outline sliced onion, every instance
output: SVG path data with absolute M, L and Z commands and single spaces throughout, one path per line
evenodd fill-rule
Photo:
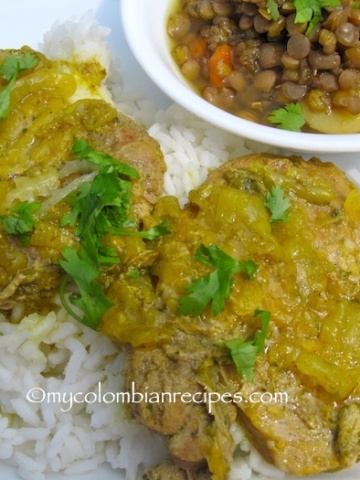
M 72 193 L 78 189 L 80 185 L 86 182 L 92 182 L 96 175 L 97 171 L 92 172 L 78 177 L 73 180 L 73 181 L 69 183 L 64 187 L 55 191 L 55 193 L 44 201 L 42 205 L 41 209 L 39 213 L 42 215 L 46 213 L 58 203 Z

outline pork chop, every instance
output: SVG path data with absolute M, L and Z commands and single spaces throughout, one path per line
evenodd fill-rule
M 169 437 L 170 454 L 177 465 L 193 472 L 205 461 L 214 479 L 225 480 L 231 466 L 235 443 L 229 432 L 232 424 L 238 422 L 264 458 L 286 472 L 297 475 L 307 475 L 346 468 L 358 461 L 360 454 L 359 428 L 360 358 L 358 347 L 360 339 L 360 227 L 357 208 L 353 201 L 358 191 L 341 171 L 332 164 L 313 159 L 307 162 L 297 157 L 285 157 L 257 154 L 231 161 L 211 172 L 206 183 L 190 193 L 190 203 L 172 220 L 172 234 L 161 239 L 157 256 L 148 273 L 151 295 L 140 294 L 141 283 L 131 283 L 131 305 L 126 299 L 130 292 L 121 279 L 110 294 L 115 306 L 104 316 L 102 330 L 129 343 L 133 348 L 128 358 L 127 377 L 142 392 L 215 392 L 224 400 L 211 405 L 208 397 L 201 402 L 186 402 L 132 405 L 131 414 L 145 425 Z M 200 244 L 217 246 L 238 261 L 254 261 L 258 267 L 255 278 L 251 280 L 241 273 L 234 275 L 231 293 L 223 311 L 215 315 L 209 304 L 198 314 L 179 314 L 179 303 L 188 293 L 187 288 L 192 282 L 213 272 L 214 268 L 194 257 Z M 261 328 L 259 317 L 253 314 L 259 309 L 271 314 L 264 352 L 257 355 L 253 368 L 253 379 L 246 378 L 233 362 L 224 342 L 238 339 L 250 342 Z
M 37 60 L 37 65 L 22 73 L 13 88 L 10 114 L 0 121 L 0 216 L 12 214 L 12 209 L 21 202 L 52 202 L 50 207 L 41 209 L 29 242 L 26 246 L 14 235 L 8 234 L 0 221 L 0 309 L 9 312 L 16 302 L 23 302 L 30 311 L 45 307 L 47 298 L 51 298 L 59 288 L 62 271 L 58 264 L 63 248 L 77 244 L 78 240 L 72 228 L 61 226 L 61 219 L 69 210 L 69 204 L 64 197 L 59 202 L 52 201 L 67 185 L 78 177 L 86 179 L 91 170 L 86 170 L 87 166 L 67 171 L 67 165 L 77 158 L 71 151 L 76 140 L 85 141 L 93 149 L 134 167 L 139 172 L 139 179 L 132 182 L 132 208 L 131 217 L 140 225 L 150 214 L 157 197 L 162 193 L 165 165 L 159 144 L 148 135 L 145 129 L 118 111 L 107 101 L 93 94 L 105 75 L 100 65 L 87 65 L 82 76 L 73 74 L 72 66 L 62 62 L 52 62 L 39 53 L 25 47 L 20 50 L 0 51 L 0 57 L 3 61 L 10 56 L 15 58 L 27 54 L 33 55 Z M 88 91 L 84 98 L 77 99 L 77 89 L 87 82 Z

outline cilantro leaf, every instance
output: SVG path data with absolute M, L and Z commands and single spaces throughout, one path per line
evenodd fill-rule
M 308 0 L 294 0 L 294 5 L 296 10 L 295 23 L 305 23 L 309 22 L 306 34 L 310 34 L 313 29 L 316 25 L 322 18 L 322 8 L 330 7 L 334 8 L 342 4 L 340 0 L 311 0 L 311 2 Z
M 269 324 L 271 316 L 270 312 L 269 312 L 265 310 L 257 309 L 254 313 L 255 316 L 259 316 L 261 321 L 262 326 L 261 330 L 256 332 L 254 339 L 254 344 L 256 345 L 257 349 L 257 354 L 259 354 L 263 352 L 265 347 L 265 342 Z
M 300 132 L 302 127 L 304 126 L 305 122 L 300 104 L 290 103 L 283 107 L 274 110 L 269 114 L 268 119 L 271 123 L 276 124 L 282 129 L 298 132 Z
M 140 236 L 148 240 L 153 240 L 157 239 L 161 236 L 166 235 L 170 235 L 171 231 L 169 227 L 169 220 L 166 219 L 153 227 L 145 231 L 136 232 L 138 236 Z
M 263 310 L 256 310 L 254 314 L 256 316 L 260 316 L 261 322 L 261 330 L 256 333 L 253 339 L 249 341 L 239 338 L 230 340 L 224 343 L 224 345 L 229 351 L 231 357 L 237 369 L 239 376 L 249 381 L 253 381 L 254 372 L 253 372 L 256 359 L 258 355 L 264 351 L 266 337 L 271 316 L 270 312 Z
M 36 202 L 32 202 L 24 201 L 15 206 L 11 210 L 14 214 L 10 214 L 4 215 L 1 219 L 4 229 L 7 234 L 19 236 L 23 244 L 26 245 L 28 244 L 32 231 L 33 232 L 36 222 L 33 214 L 40 209 L 40 203 Z
M 210 274 L 200 278 L 193 280 L 187 290 L 188 295 L 181 298 L 179 302 L 180 308 L 180 313 L 186 315 L 191 315 L 195 316 L 200 314 L 210 302 L 212 304 L 212 308 L 214 315 L 217 315 L 220 311 L 224 309 L 224 297 L 228 298 L 228 292 L 230 291 L 232 284 L 231 278 L 227 284 L 223 286 L 222 291 L 220 291 L 220 283 L 217 270 Z
M 303 23 L 310 22 L 314 16 L 318 17 L 319 10 L 321 15 L 321 8 L 317 0 L 310 2 L 307 0 L 294 0 L 294 5 L 296 10 L 295 23 Z
M 92 262 L 80 257 L 73 247 L 65 247 L 62 253 L 64 260 L 60 260 L 60 264 L 67 274 L 60 290 L 60 297 L 65 308 L 73 317 L 91 328 L 96 329 L 101 318 L 112 305 L 112 304 L 105 294 L 102 287 L 96 280 L 100 272 L 99 267 Z M 79 289 L 79 295 L 73 294 L 69 295 L 69 301 L 83 312 L 84 316 L 81 317 L 69 306 L 64 294 L 65 286 L 70 276 Z
M 127 272 L 126 277 L 127 278 L 136 280 L 140 278 L 141 278 L 142 274 L 141 270 L 137 268 L 132 268 Z
M 22 71 L 32 68 L 37 65 L 39 59 L 28 51 L 23 54 L 24 55 L 18 56 L 10 56 L 6 57 L 4 63 L 0 67 L 0 72 L 5 80 L 9 81 L 13 78 L 18 76 Z
M 107 167 L 107 172 L 113 170 L 119 175 L 124 175 L 132 179 L 138 179 L 140 176 L 139 172 L 135 169 L 127 164 L 120 161 L 104 153 L 96 151 L 86 142 L 81 140 L 75 140 L 72 150 L 72 153 L 76 155 L 80 159 L 89 161 L 93 163 L 102 167 Z
M 253 370 L 255 363 L 257 355 L 257 348 L 252 342 L 241 339 L 234 339 L 227 341 L 224 345 L 229 351 L 231 357 L 237 369 L 237 371 L 240 377 L 250 381 L 254 380 L 253 379 Z
M 33 55 L 29 52 L 25 52 L 23 56 L 10 56 L 6 57 L 4 63 L 0 67 L 0 71 L 3 79 L 9 82 L 5 88 L 0 92 L 0 120 L 5 119 L 10 113 L 11 104 L 10 103 L 10 98 L 11 92 L 13 88 L 17 78 L 22 71 L 29 69 L 35 66 L 38 62 L 37 57 Z
M 172 232 L 169 228 L 169 222 L 167 219 L 147 230 L 140 231 L 136 230 L 128 230 L 124 228 L 120 229 L 115 228 L 112 230 L 114 234 L 123 235 L 135 236 L 150 240 L 156 240 L 161 236 L 170 234 Z
M 131 194 L 131 184 L 128 180 L 121 179 L 115 171 L 108 172 L 106 167 L 100 169 L 98 173 L 92 182 L 85 182 L 79 188 L 76 194 L 71 196 L 69 200 L 72 206 L 72 211 L 62 218 L 61 224 L 72 226 L 78 221 L 77 227 L 75 232 L 80 238 L 84 232 L 90 228 L 94 230 L 94 235 L 98 237 L 110 232 L 127 223 L 130 206 Z
M 270 14 L 272 19 L 276 21 L 280 18 L 279 7 L 275 0 L 268 0 L 266 6 L 267 9 Z
M 266 197 L 265 205 L 271 213 L 270 223 L 283 222 L 288 219 L 289 211 L 291 207 L 291 202 L 289 197 L 285 197 L 283 189 L 278 185 L 274 185 L 269 193 L 268 191 Z
M 233 283 L 233 278 L 234 274 L 241 272 L 245 273 L 250 279 L 253 279 L 258 267 L 253 261 L 239 261 L 226 254 L 215 243 L 206 248 L 202 243 L 195 253 L 194 258 L 210 266 L 215 267 L 215 270 L 209 274 L 192 281 L 186 290 L 188 294 L 179 300 L 180 313 L 186 315 L 199 315 L 210 303 L 212 312 L 215 316 L 225 309 L 225 302 L 230 296 Z
M 11 99 L 10 95 L 12 90 L 15 83 L 15 79 L 13 79 L 13 80 L 9 82 L 7 86 L 0 92 L 0 120 L 2 120 L 7 117 L 9 116 L 11 109 Z

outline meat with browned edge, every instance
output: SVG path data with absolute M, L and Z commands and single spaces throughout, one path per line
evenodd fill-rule
M 14 89 L 12 108 L 8 117 L 1 120 L 0 139 L 0 216 L 7 214 L 21 201 L 36 201 L 45 202 L 78 176 L 88 173 L 86 167 L 65 176 L 63 172 L 66 164 L 75 158 L 71 151 L 75 140 L 84 140 L 95 150 L 111 156 L 136 168 L 141 178 L 133 182 L 132 192 L 133 198 L 132 218 L 141 224 L 150 214 L 154 204 L 162 191 L 165 165 L 158 142 L 149 136 L 145 129 L 126 116 L 120 113 L 109 102 L 91 96 L 75 101 L 77 76 L 71 76 L 73 66 L 50 61 L 39 53 L 25 47 L 20 50 L 0 51 L 1 60 L 8 55 L 32 54 L 38 58 L 37 66 L 23 74 Z M 17 301 L 24 301 L 29 311 L 45 308 L 48 299 L 58 290 L 61 272 L 57 263 L 65 246 L 72 246 L 77 242 L 72 229 L 60 225 L 61 218 L 68 212 L 69 204 L 63 200 L 40 212 L 29 245 L 24 246 L 16 236 L 6 235 L 0 221 L 0 309 L 9 311 Z M 88 81 L 91 89 L 95 91 L 99 77 L 104 75 L 99 64 L 83 65 L 84 74 L 82 81 Z
M 102 330 L 132 344 L 126 372 L 129 384 L 134 381 L 139 392 L 215 392 L 232 396 L 233 402 L 221 401 L 210 406 L 208 402 L 173 402 L 133 404 L 131 414 L 149 428 L 168 436 L 170 452 L 174 463 L 193 475 L 201 465 L 207 464 L 213 479 L 225 480 L 231 466 L 235 443 L 229 432 L 232 424 L 238 422 L 246 431 L 253 444 L 267 461 L 294 475 L 307 475 L 349 467 L 360 458 L 360 408 L 358 401 L 360 390 L 360 235 L 359 212 L 353 200 L 358 194 L 353 184 L 332 164 L 313 159 L 307 162 L 297 157 L 289 158 L 260 154 L 230 161 L 211 173 L 206 183 L 190 194 L 190 202 L 172 224 L 172 235 L 162 238 L 151 272 L 153 293 L 145 297 L 136 293 L 141 286 L 132 282 L 132 308 L 124 299 L 130 292 L 120 279 L 109 292 L 116 304 L 104 317 Z M 253 260 L 258 266 L 256 278 L 250 281 L 241 274 L 235 275 L 231 295 L 223 312 L 215 316 L 208 306 L 199 316 L 179 315 L 179 299 L 183 297 L 191 280 L 204 276 L 214 270 L 193 257 L 200 243 L 207 245 L 215 243 L 238 260 Z M 260 327 L 259 318 L 253 314 L 256 309 L 271 312 L 265 352 L 256 357 L 253 381 L 241 378 L 223 345 L 231 339 L 251 340 Z M 265 205 L 268 193 L 276 184 L 290 201 L 290 213 L 285 221 L 271 222 L 271 211 Z M 265 393 L 269 395 L 286 394 L 285 401 L 251 403 L 251 394 Z M 159 469 L 154 478 L 167 478 Z M 122 290 L 122 298 L 116 295 L 116 286 Z

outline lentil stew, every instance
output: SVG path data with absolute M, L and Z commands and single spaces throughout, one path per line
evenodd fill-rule
M 331 133 L 360 133 L 360 10 L 358 2 L 351 0 L 313 0 L 304 4 L 298 0 L 179 0 L 173 7 L 167 23 L 167 31 L 170 38 L 172 55 L 186 80 L 208 102 L 239 117 L 261 124 L 296 131 Z

